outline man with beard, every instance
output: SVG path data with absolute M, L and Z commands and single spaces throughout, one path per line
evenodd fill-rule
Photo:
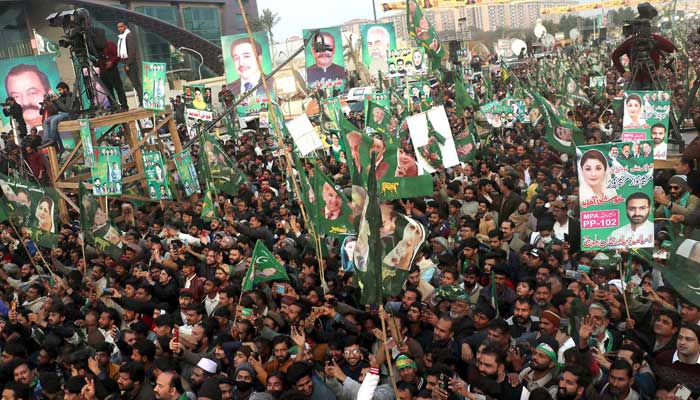
M 279 335 L 274 338 L 272 342 L 274 359 L 265 364 L 265 371 L 270 374 L 275 371 L 280 371 L 285 373 L 293 361 L 290 357 L 291 339 L 285 335 Z
M 312 364 L 302 362 L 293 363 L 289 369 L 286 378 L 288 385 L 299 392 L 308 399 L 313 400 L 336 400 L 336 395 L 315 375 Z
M 521 371 L 519 375 L 520 381 L 523 382 L 529 391 L 533 391 L 537 388 L 545 388 L 555 399 L 558 389 L 557 374 L 558 376 L 557 359 L 557 353 L 560 346 L 553 337 L 547 335 L 540 337 L 537 341 L 537 347 L 533 350 L 530 365 Z
M 212 378 L 216 373 L 218 368 L 217 363 L 213 360 L 208 358 L 202 357 L 192 371 L 189 381 L 192 390 L 196 393 L 200 390 L 205 381 Z
M 618 350 L 622 342 L 621 334 L 617 331 L 607 329 L 609 322 L 609 311 L 602 303 L 592 303 L 588 308 L 588 313 L 580 324 L 579 333 L 578 347 L 580 351 L 587 351 L 591 342 L 591 351 L 597 351 L 604 355 Z M 563 355 L 565 351 L 576 346 L 574 339 L 570 338 L 561 347 L 559 351 L 559 361 L 563 363 L 564 359 Z
M 628 242 L 635 245 L 640 245 L 644 243 L 653 243 L 654 223 L 648 219 L 651 212 L 651 200 L 648 195 L 642 192 L 636 192 L 627 197 L 626 202 L 626 211 L 629 223 L 620 227 L 613 231 L 610 237 L 615 238 L 620 247 L 627 247 Z
M 668 180 L 668 187 L 670 191 L 670 197 L 662 190 L 654 190 L 654 200 L 657 205 L 654 213 L 654 217 L 659 218 L 667 218 L 673 214 L 678 214 L 685 216 L 700 209 L 700 199 L 691 193 L 691 186 L 689 185 L 687 176 L 683 175 L 675 175 Z M 677 222 L 683 222 L 684 218 L 673 217 L 672 227 L 674 232 L 682 232 L 687 235 L 692 229 L 689 224 L 681 225 Z
M 411 267 L 405 286 L 405 288 L 409 288 L 417 290 L 421 293 L 422 298 L 430 298 L 432 295 L 435 289 L 432 285 L 421 278 L 421 274 L 420 267 L 414 263 Z
M 343 373 L 356 381 L 360 381 L 360 377 L 362 373 L 362 370 L 369 367 L 369 363 L 363 359 L 363 354 L 359 340 L 356 336 L 349 336 L 345 338 L 343 353 L 344 361 L 341 367 Z
M 486 396 L 496 398 L 502 400 L 517 400 L 528 397 L 529 393 L 522 384 L 512 385 L 506 377 L 506 353 L 489 344 L 480 349 L 477 355 L 477 361 L 476 363 L 479 374 L 478 378 L 472 381 L 472 385 L 481 390 Z
M 255 392 L 253 388 L 253 384 L 257 378 L 254 368 L 248 363 L 244 362 L 244 363 L 239 364 L 235 371 L 234 378 L 234 385 L 235 387 L 232 394 L 234 399 L 239 400 L 249 400 Z
M 397 369 L 399 374 L 400 378 L 399 382 L 409 383 L 415 385 L 418 391 L 422 390 L 426 386 L 427 382 L 417 373 L 417 366 L 416 362 L 403 353 L 396 358 L 395 363 Z
M 547 309 L 551 307 L 550 303 L 552 299 L 551 287 L 545 282 L 536 284 L 534 295 L 535 304 L 533 310 L 533 315 L 539 316 L 543 310 Z
M 428 346 L 428 350 L 438 348 L 447 349 L 453 357 L 458 358 L 460 354 L 460 345 L 455 341 L 453 336 L 454 332 L 454 320 L 448 315 L 442 315 L 437 321 L 433 329 L 433 342 Z
M 515 301 L 513 315 L 505 321 L 510 325 L 511 336 L 515 338 L 519 338 L 524 334 L 537 332 L 539 328 L 539 318 L 531 315 L 532 307 L 532 301 L 527 297 L 518 297 Z
M 471 307 L 474 307 L 478 301 L 483 287 L 478 283 L 479 277 L 479 271 L 476 265 L 472 264 L 464 270 L 464 276 L 463 285 Z M 463 253 L 468 260 L 471 260 L 471 255 L 478 256 L 478 240 L 474 239 L 474 241 L 466 245 Z
M 127 400 L 151 400 L 155 398 L 154 389 L 151 385 L 146 382 L 145 377 L 145 371 L 143 366 L 136 362 L 128 361 L 121 366 L 119 370 L 119 376 L 117 382 L 119 389 L 121 392 L 121 398 Z
M 657 123 L 651 127 L 651 136 L 653 140 L 654 144 L 654 159 L 666 159 L 667 155 L 667 144 L 665 140 L 666 134 L 666 127 L 661 123 Z
M 611 364 L 608 375 L 608 382 L 602 389 L 601 395 L 605 396 L 614 400 L 638 400 L 640 397 L 638 393 L 632 388 L 633 376 L 633 368 L 626 360 L 618 359 Z
M 586 390 L 593 380 L 590 373 L 584 366 L 577 364 L 565 366 L 559 379 L 558 392 L 557 390 L 556 400 L 577 400 L 586 398 L 585 393 Z

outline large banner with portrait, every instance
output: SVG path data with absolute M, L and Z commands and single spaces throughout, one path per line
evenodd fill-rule
M 158 151 L 143 151 L 142 154 L 144 164 L 145 176 L 149 192 L 149 198 L 157 200 L 164 200 L 172 198 L 168 182 L 167 171 L 160 152 Z
M 388 69 L 387 77 L 419 76 L 427 74 L 428 67 L 426 63 L 425 54 L 425 49 L 421 47 L 414 47 L 412 48 L 405 48 L 390 50 L 387 57 Z
M 56 85 L 60 82 L 60 78 L 55 60 L 56 54 L 43 54 L 45 55 L 7 59 L 0 59 L 0 75 L 2 79 L 3 90 L 0 95 L 3 101 L 8 97 L 13 97 L 23 110 L 23 117 L 28 127 L 33 126 L 42 127 L 42 117 L 39 111 L 45 95 L 49 93 L 54 93 Z M 11 120 L 0 112 L 0 119 L 3 125 L 9 126 Z
M 577 147 L 581 236 L 581 247 L 582 251 L 654 247 L 653 198 L 653 164 L 652 143 L 649 139 L 639 142 L 627 142 L 582 146 Z
M 58 194 L 53 188 L 45 187 L 32 183 L 0 174 L 0 187 L 8 201 L 6 205 L 9 216 L 18 229 L 26 231 L 35 242 L 44 247 L 50 248 L 57 246 L 59 229 L 58 212 Z
M 122 194 L 122 180 L 121 157 L 121 151 L 119 147 L 113 146 L 96 146 L 94 149 L 93 159 L 94 161 L 91 170 L 93 181 L 93 195 L 98 196 L 113 196 Z
M 669 115 L 671 104 L 671 93 L 667 91 L 627 91 L 624 95 L 624 111 L 622 141 L 630 141 L 653 140 L 654 150 L 654 159 L 660 159 L 665 160 L 667 157 L 667 150 L 669 119 Z
M 381 24 L 364 24 L 360 26 L 360 30 L 362 41 L 362 57 L 363 63 L 368 69 L 371 75 L 378 76 L 379 71 L 386 75 L 388 68 L 388 51 L 396 49 L 396 39 L 394 23 L 383 23 Z
M 143 91 L 142 96 L 143 104 L 143 108 L 154 110 L 165 110 L 166 84 L 167 84 L 166 71 L 167 68 L 165 63 L 142 62 L 142 67 Z
M 320 29 L 320 33 L 306 46 L 305 53 L 307 80 L 307 86 L 310 88 L 333 88 L 343 91 L 347 80 L 340 27 L 332 27 Z M 313 30 L 303 30 L 304 41 L 312 35 Z
M 270 74 L 273 68 L 268 38 L 266 32 L 256 32 L 252 34 L 253 41 L 250 40 L 247 34 L 221 36 L 226 85 L 236 99 L 258 85 L 257 89 L 237 107 L 237 113 L 243 117 L 257 114 L 260 110 L 261 103 L 269 101 L 262 84 L 262 76 Z M 274 99 L 274 78 L 267 78 L 266 82 L 273 101 Z M 262 67 L 262 72 L 258 65 L 258 61 Z M 257 53 L 258 59 L 254 58 Z

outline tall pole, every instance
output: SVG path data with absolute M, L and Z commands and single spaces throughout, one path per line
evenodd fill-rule
M 374 20 L 375 25 L 377 22 L 377 18 L 376 7 L 375 0 L 371 0 L 372 1 L 372 5 Z
M 203 79 L 202 78 L 201 69 L 204 61 L 203 56 L 199 51 L 186 47 L 179 47 L 178 49 L 182 51 L 182 50 L 186 50 L 194 53 L 198 55 L 200 59 L 200 63 L 198 67 L 198 72 L 199 80 Z

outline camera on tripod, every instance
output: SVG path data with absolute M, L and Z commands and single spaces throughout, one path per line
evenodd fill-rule
M 627 37 L 636 36 L 643 38 L 650 38 L 652 33 L 651 20 L 657 16 L 658 16 L 658 11 L 650 4 L 645 2 L 638 5 L 637 8 L 639 16 L 630 21 L 626 21 L 623 27 L 623 35 Z
M 42 102 L 38 103 L 42 106 L 44 106 L 49 102 L 51 102 L 57 100 L 59 96 L 54 93 L 50 93 L 52 92 L 45 94 Z

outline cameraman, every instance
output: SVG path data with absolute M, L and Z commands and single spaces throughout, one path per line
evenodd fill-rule
M 80 109 L 78 99 L 70 90 L 69 86 L 64 82 L 59 82 L 56 87 L 60 97 L 54 101 L 56 107 L 58 111 L 57 114 L 48 117 L 43 123 L 44 133 L 44 140 L 41 146 L 43 148 L 56 144 L 59 153 L 63 152 L 64 148 L 59 136 L 58 129 L 59 122 L 70 119 L 75 119 Z
M 3 114 L 7 117 L 11 117 L 16 121 L 19 132 L 21 137 L 26 136 L 27 132 L 26 122 L 23 117 L 23 110 L 21 106 L 17 103 L 13 97 L 8 97 L 3 107 Z
M 40 108 L 39 113 L 42 117 L 42 123 L 51 116 L 55 115 L 58 111 L 54 101 L 58 98 L 54 94 L 50 93 L 44 96 L 44 101 L 40 103 Z

